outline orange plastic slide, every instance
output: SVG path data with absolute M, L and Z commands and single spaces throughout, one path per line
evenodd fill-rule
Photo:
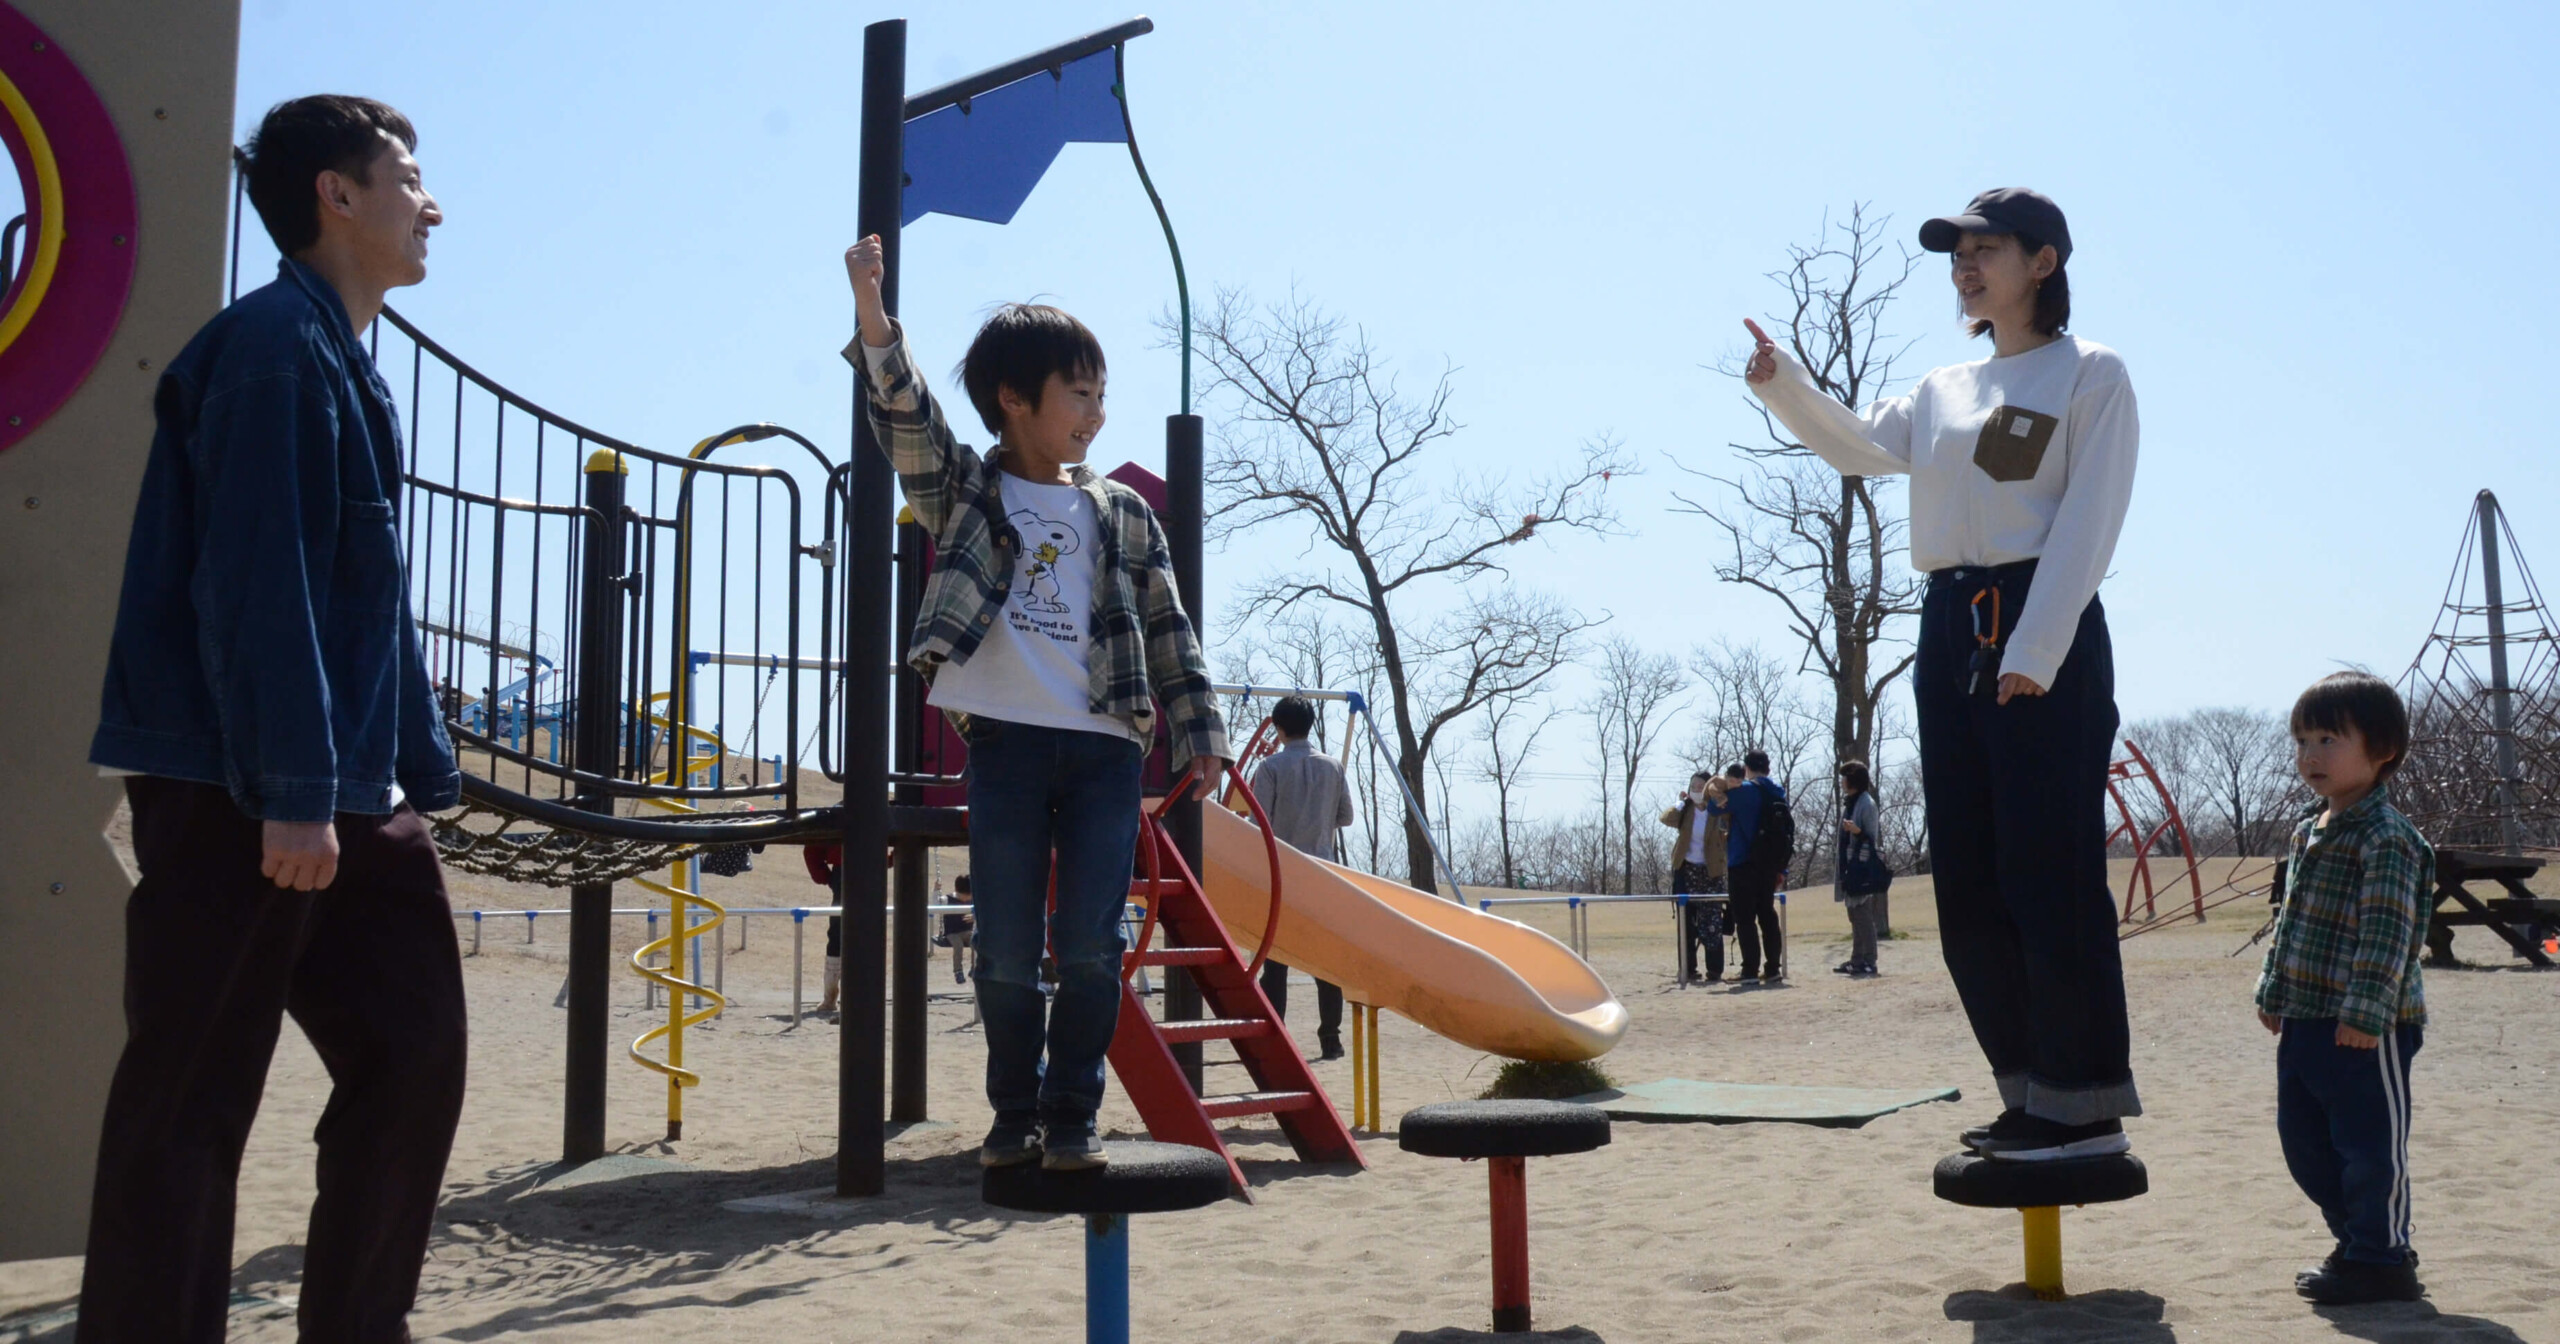
M 1339 985 L 1353 1000 L 1392 1010 L 1455 1042 L 1502 1056 L 1526 1060 L 1571 1061 L 1596 1058 L 1615 1046 L 1626 1029 L 1627 1011 L 1597 974 L 1564 944 L 1525 925 L 1342 866 L 1309 857 L 1280 845 L 1283 902 L 1271 955 L 1292 967 Z M 1249 958 L 1269 917 L 1269 867 L 1263 834 L 1253 823 L 1218 806 L 1202 807 L 1204 882 L 1209 902 Z

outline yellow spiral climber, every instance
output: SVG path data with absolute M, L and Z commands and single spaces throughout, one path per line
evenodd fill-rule
M 679 949 L 685 940 L 718 930 L 725 923 L 726 907 L 687 888 L 698 886 L 698 858 L 688 857 L 671 865 L 666 882 L 637 877 L 634 884 L 670 900 L 671 931 L 635 950 L 630 961 L 633 972 L 668 992 L 669 1018 L 636 1038 L 627 1050 L 632 1061 L 668 1078 L 668 1141 L 682 1138 L 683 1089 L 700 1084 L 700 1074 L 684 1067 L 684 1032 L 689 1028 L 717 1017 L 727 1008 L 727 999 L 711 987 L 686 980 L 674 972 L 681 963 Z M 688 785 L 701 770 L 716 769 L 726 750 L 715 734 L 687 725 L 683 741 L 669 741 L 669 768 L 651 777 L 649 783 L 664 783 L 680 774 Z M 698 810 L 678 800 L 647 799 L 648 805 L 666 811 L 684 813 Z M 669 718 L 643 710 L 648 722 L 665 732 L 675 729 Z M 667 1042 L 665 1059 L 654 1058 L 644 1050 L 661 1039 Z M 700 997 L 706 1005 L 689 1013 L 684 1006 L 688 994 Z M 696 908 L 709 915 L 702 923 L 689 922 Z M 650 957 L 666 954 L 665 967 L 649 965 Z M 711 754 L 697 755 L 697 745 L 708 745 Z M 650 698 L 653 703 L 669 698 L 664 692 Z

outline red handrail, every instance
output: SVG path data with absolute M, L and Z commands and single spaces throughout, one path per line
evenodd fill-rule
M 1196 760 L 1185 769 L 1151 815 L 1141 811 L 1142 837 L 1147 843 L 1148 909 L 1132 952 L 1141 956 L 1149 947 L 1159 919 L 1162 878 L 1160 853 L 1162 820 L 1188 792 L 1199 771 Z M 1247 968 L 1248 978 L 1257 975 L 1267 960 L 1281 911 L 1282 881 L 1278 840 L 1263 808 L 1238 765 L 1227 761 L 1224 765 L 1229 778 L 1230 797 L 1240 790 L 1264 839 L 1270 880 L 1270 905 L 1259 947 Z M 1134 974 L 1139 962 L 1134 955 L 1124 962 L 1123 981 Z

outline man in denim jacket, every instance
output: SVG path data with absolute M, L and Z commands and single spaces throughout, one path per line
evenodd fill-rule
M 248 193 L 284 258 L 278 279 L 218 314 L 169 366 L 156 391 L 157 429 L 138 502 L 91 761 L 126 780 L 140 878 L 128 905 L 125 997 L 129 1036 L 112 1083 L 102 1134 L 80 1311 L 81 1340 L 221 1340 L 230 1290 L 234 1184 L 283 1014 L 291 1013 L 329 1069 L 335 1087 L 317 1130 L 317 1178 L 298 1313 L 304 1338 L 402 1340 L 463 1095 L 466 1023 L 458 954 L 434 844 L 418 813 L 455 804 L 460 774 L 438 715 L 409 602 L 398 529 L 400 431 L 393 401 L 359 339 L 391 289 L 423 280 L 427 232 L 443 218 L 421 183 L 410 122 L 373 100 L 321 95 L 274 107 L 251 143 Z

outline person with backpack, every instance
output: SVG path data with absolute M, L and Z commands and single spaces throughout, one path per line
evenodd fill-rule
M 1766 752 L 1755 748 L 1743 756 L 1744 780 L 1710 808 L 1728 819 L 1729 913 L 1741 946 L 1740 980 L 1773 983 L 1783 979 L 1783 934 L 1775 897 L 1793 855 L 1796 838 L 1791 808 L 1785 788 L 1769 777 L 1771 762 Z

